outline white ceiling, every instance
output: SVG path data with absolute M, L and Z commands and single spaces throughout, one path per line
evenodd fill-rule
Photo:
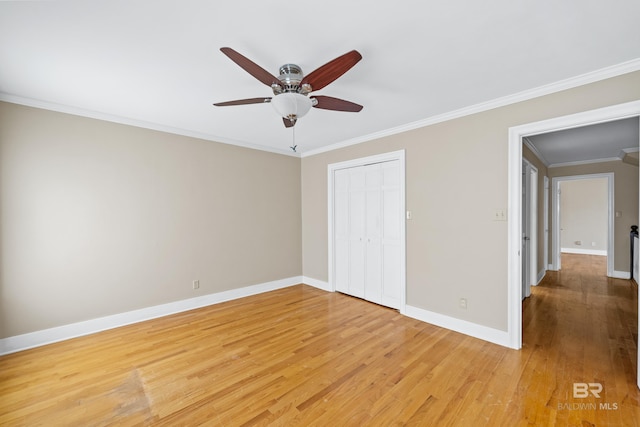
M 640 69 L 639 0 L 542 0 L 527 2 L 508 0 L 428 2 L 412 0 L 393 2 L 326 0 L 318 2 L 175 0 L 105 0 L 101 1 L 0 1 L 0 99 L 289 154 L 293 130 L 285 128 L 269 104 L 228 107 L 212 107 L 215 102 L 272 95 L 270 89 L 257 81 L 219 51 L 222 46 L 231 47 L 277 76 L 279 65 L 290 62 L 300 65 L 306 73 L 355 48 L 364 58 L 342 77 L 316 93 L 345 99 L 365 106 L 359 114 L 313 109 L 295 125 L 296 144 L 303 155 L 369 139 L 491 104 L 492 100 L 511 102 L 544 92 L 558 82 L 584 82 L 591 78 Z
M 640 125 L 638 116 L 630 118 L 593 125 L 525 137 L 525 141 L 546 166 L 556 166 L 604 161 L 621 160 L 628 154 L 637 152 L 640 145 Z

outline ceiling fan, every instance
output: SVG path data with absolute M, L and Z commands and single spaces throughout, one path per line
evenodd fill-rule
M 340 77 L 355 65 L 362 57 L 360 53 L 354 50 L 334 59 L 305 76 L 300 66 L 293 64 L 285 64 L 279 68 L 279 77 L 275 76 L 236 51 L 228 47 L 224 47 L 220 50 L 243 69 L 264 84 L 271 87 L 274 97 L 251 98 L 217 103 L 212 104 L 218 106 L 231 106 L 262 103 L 271 103 L 277 113 L 281 116 L 286 127 L 293 127 L 298 119 L 306 114 L 312 107 L 337 111 L 358 112 L 364 107 L 355 103 L 337 98 L 322 95 L 308 96 L 313 91 L 320 90 Z

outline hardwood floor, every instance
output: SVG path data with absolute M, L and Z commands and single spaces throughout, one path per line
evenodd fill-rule
M 561 272 L 550 272 L 524 303 L 524 347 L 518 352 L 401 316 L 396 312 L 358 299 L 301 285 L 0 357 L 0 425 L 53 426 L 157 425 L 162 426 L 188 425 L 239 426 L 268 425 L 291 426 L 405 425 L 514 426 L 520 425 L 631 426 L 640 424 L 640 393 L 636 385 L 637 311 L 637 286 L 626 280 L 606 279 L 604 257 L 566 255 Z M 600 397 L 573 398 L 573 383 L 601 383 Z

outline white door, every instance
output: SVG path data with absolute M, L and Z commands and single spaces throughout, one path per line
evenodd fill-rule
M 522 171 L 522 253 L 521 259 L 522 263 L 522 275 L 521 279 L 522 287 L 522 299 L 527 298 L 530 294 L 530 284 L 529 280 L 530 274 L 530 219 L 529 193 L 530 185 L 530 177 L 528 163 L 523 160 Z
M 348 269 L 349 273 L 347 293 L 361 298 L 365 298 L 365 288 L 366 226 L 365 222 L 366 206 L 366 171 L 362 168 L 357 168 L 349 173 L 350 180 L 348 211 L 349 248 L 348 257 Z
M 543 206 L 543 216 L 544 238 L 543 265 L 545 272 L 548 268 L 549 262 L 549 185 L 550 185 L 548 176 L 544 176 L 544 195 L 543 199 L 544 203 Z
M 382 186 L 381 190 L 382 204 L 381 236 L 382 240 L 382 286 L 381 305 L 397 308 L 401 305 L 402 277 L 401 269 L 402 263 L 402 227 L 404 219 L 401 206 L 401 173 L 398 161 L 384 163 L 381 165 L 382 173 Z
M 364 235 L 366 256 L 364 260 L 365 268 L 365 293 L 364 298 L 370 301 L 378 304 L 382 304 L 381 298 L 382 292 L 382 263 L 381 214 L 382 201 L 381 196 L 381 181 L 382 181 L 380 164 L 364 165 L 366 186 L 365 214 L 363 218 L 365 225 Z
M 402 283 L 401 252 L 402 221 L 400 185 L 400 165 L 398 160 L 336 170 L 334 176 L 334 212 L 335 276 L 336 290 L 383 305 L 399 309 L 401 302 Z
M 531 286 L 537 284 L 537 266 L 538 262 L 537 257 L 537 193 L 537 189 L 538 171 L 532 164 L 523 159 L 522 168 L 522 271 L 522 299 L 531 296 Z

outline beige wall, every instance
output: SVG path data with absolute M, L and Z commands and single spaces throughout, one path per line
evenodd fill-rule
M 564 181 L 560 183 L 560 205 L 561 209 L 560 222 L 560 241 L 562 249 L 596 250 L 601 251 L 607 251 L 608 219 L 608 181 L 605 177 L 596 179 L 585 179 Z
M 507 160 L 509 127 L 640 99 L 640 71 L 512 105 L 309 157 L 302 159 L 303 275 L 327 282 L 327 164 L 400 149 L 406 149 L 406 175 L 407 209 L 412 211 L 413 219 L 407 222 L 407 303 L 412 306 L 505 331 L 507 327 L 507 222 L 492 221 L 495 208 L 507 208 Z M 460 297 L 468 298 L 468 310 L 457 308 Z
M 0 338 L 226 290 L 301 275 L 301 214 L 300 159 L 101 121 L 0 102 L 0 215 L 1 225 Z M 200 280 L 200 290 L 192 290 L 192 280 Z
M 614 219 L 614 270 L 622 272 L 629 272 L 630 267 L 629 252 L 629 234 L 631 225 L 637 225 L 639 208 L 638 199 L 639 190 L 638 177 L 638 167 L 621 161 L 606 162 L 582 165 L 548 168 L 550 178 L 557 177 L 583 175 L 603 173 L 614 173 L 614 210 L 622 212 L 622 216 Z
M 405 148 L 407 208 L 413 212 L 413 219 L 407 222 L 407 304 L 501 330 L 507 330 L 507 222 L 493 221 L 495 209 L 507 209 L 507 129 L 513 126 L 640 99 L 640 71 L 547 96 L 337 150 L 300 159 L 0 102 L 0 297 L 0 338 L 302 274 L 327 282 L 327 164 Z M 468 298 L 468 310 L 458 309 L 458 299 Z M 191 281 L 199 278 L 201 290 L 191 290 Z M 625 259 L 616 259 L 616 268 L 623 265 Z

